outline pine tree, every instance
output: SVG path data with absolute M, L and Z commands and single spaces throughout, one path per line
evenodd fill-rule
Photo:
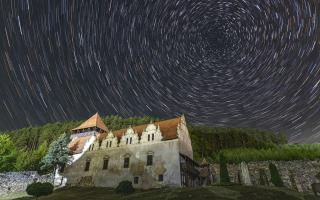
M 269 168 L 271 176 L 271 182 L 277 187 L 283 187 L 284 185 L 280 175 L 277 168 L 273 163 L 269 163 Z
M 50 145 L 47 153 L 43 158 L 41 162 L 41 170 L 53 170 L 53 179 L 56 170 L 63 167 L 65 165 L 70 162 L 71 158 L 68 153 L 68 148 L 67 146 L 68 142 L 68 138 L 66 134 L 62 134 L 57 140 L 53 141 Z
M 230 180 L 228 171 L 227 166 L 223 153 L 220 153 L 219 155 L 220 171 L 220 184 L 223 184 L 230 183 Z
M 17 154 L 15 147 L 13 143 L 8 135 L 0 135 L 0 172 L 2 172 L 13 171 L 15 168 L 14 163 L 16 162 Z

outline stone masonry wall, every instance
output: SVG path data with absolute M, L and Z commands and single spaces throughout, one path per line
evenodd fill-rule
M 52 177 L 49 173 L 49 175 L 44 175 L 40 176 L 36 171 L 27 171 L 23 172 L 16 172 L 0 173 L 0 197 L 4 195 L 6 195 L 12 192 L 16 192 L 25 191 L 28 184 L 35 182 L 35 181 L 40 182 L 52 182 Z
M 285 187 L 301 192 L 312 192 L 311 184 L 316 182 L 320 182 L 316 177 L 317 174 L 320 173 L 320 160 L 313 161 L 305 160 L 299 160 L 297 161 L 269 161 L 251 162 L 247 163 L 248 168 L 251 181 L 253 185 L 261 185 L 261 174 L 265 174 L 264 181 L 263 181 L 265 185 L 272 185 L 271 181 L 271 177 L 269 169 L 269 163 L 271 162 L 275 164 L 279 172 L 284 183 Z M 228 169 L 231 182 L 237 183 L 241 183 L 240 175 L 241 171 L 240 164 L 229 164 Z M 212 169 L 215 173 L 214 178 L 215 182 L 219 182 L 219 164 L 213 164 Z

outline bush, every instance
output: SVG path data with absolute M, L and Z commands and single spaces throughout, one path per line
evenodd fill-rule
M 130 194 L 134 192 L 134 189 L 132 185 L 132 182 L 128 181 L 124 181 L 120 182 L 118 186 L 116 188 L 116 193 L 126 195 Z
M 53 188 L 54 188 L 52 184 L 47 182 L 45 183 L 37 182 L 28 185 L 26 191 L 28 195 L 31 195 L 36 197 L 36 198 L 41 196 L 45 196 L 51 194 L 53 192 Z
M 273 163 L 269 163 L 269 168 L 271 176 L 271 182 L 277 187 L 283 187 L 284 185 L 280 175 L 277 168 Z
M 223 153 L 220 153 L 219 156 L 220 172 L 220 184 L 223 184 L 230 183 L 230 180 L 227 167 Z

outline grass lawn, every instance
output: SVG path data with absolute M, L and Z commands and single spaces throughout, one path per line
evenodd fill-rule
M 309 194 L 298 193 L 290 190 L 268 187 L 253 187 L 233 185 L 234 186 L 212 186 L 196 188 L 166 188 L 149 190 L 143 191 L 139 190 L 132 194 L 127 196 L 123 196 L 116 194 L 112 189 L 104 188 L 85 188 L 75 187 L 58 189 L 51 195 L 39 198 L 39 200 L 120 200 L 171 200 L 201 200 L 205 199 L 220 200 L 320 200 L 320 198 Z M 36 198 L 26 197 L 15 199 L 18 200 L 30 200 Z

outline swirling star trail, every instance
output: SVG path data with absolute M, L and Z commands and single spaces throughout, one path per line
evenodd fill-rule
M 106 1 L 69 0 L 0 0 L 0 129 L 5 130 L 57 121 L 83 119 L 98 110 L 102 115 L 115 114 L 125 117 L 141 115 L 151 115 L 165 118 L 184 113 L 189 122 L 216 126 L 247 127 L 286 132 L 292 141 L 313 142 L 320 139 L 320 33 L 319 28 L 320 4 L 318 0 L 151 0 Z

